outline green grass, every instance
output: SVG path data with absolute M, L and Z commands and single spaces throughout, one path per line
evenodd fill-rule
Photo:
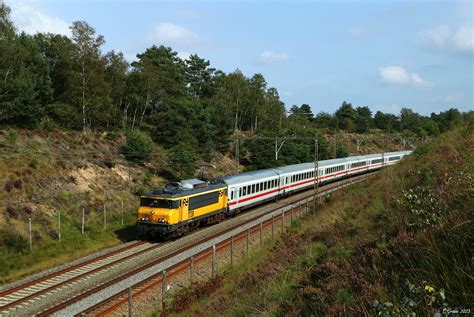
M 109 218 L 106 231 L 100 224 L 94 224 L 87 226 L 84 235 L 81 233 L 80 224 L 76 221 L 67 216 L 62 216 L 61 231 L 61 240 L 57 240 L 57 232 L 51 232 L 54 236 L 45 233 L 39 225 L 34 226 L 35 232 L 32 251 L 30 253 L 28 239 L 22 235 L 13 236 L 21 240 L 16 246 L 12 247 L 4 245 L 0 246 L 0 282 L 3 284 L 33 273 L 65 263 L 71 260 L 117 244 L 136 239 L 136 234 L 134 226 L 135 217 L 134 212 L 128 212 L 124 219 L 124 226 L 122 227 L 120 217 Z
M 450 308 L 461 307 L 473 309 L 474 295 L 474 277 L 472 263 L 472 246 L 474 242 L 474 213 L 474 123 L 470 122 L 418 148 L 416 152 L 398 165 L 387 169 L 373 182 L 359 183 L 342 195 L 334 195 L 326 200 L 325 204 L 303 220 L 293 223 L 291 231 L 276 242 L 270 242 L 273 248 L 266 247 L 252 254 L 253 258 L 231 270 L 223 278 L 221 285 L 211 294 L 199 299 L 190 309 L 180 312 L 179 316 L 200 315 L 240 316 L 257 314 L 270 315 L 381 315 L 392 316 L 417 314 L 421 316 L 432 315 L 446 307 Z

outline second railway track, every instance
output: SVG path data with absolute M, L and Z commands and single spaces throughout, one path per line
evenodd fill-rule
M 118 297 L 123 296 L 124 288 L 144 284 L 148 280 L 157 278 L 154 273 L 147 277 L 142 273 L 164 265 L 168 260 L 178 257 L 187 251 L 197 247 L 254 221 L 277 210 L 304 200 L 312 196 L 312 189 L 292 196 L 281 201 L 275 210 L 273 204 L 268 204 L 216 225 L 198 231 L 175 241 L 158 244 L 154 244 L 146 242 L 136 242 L 113 251 L 52 273 L 0 292 L 0 315 L 51 315 L 57 313 L 65 315 L 96 312 L 112 301 L 117 301 Z M 347 179 L 320 187 L 320 195 L 345 187 L 340 185 L 349 182 Z M 367 178 L 372 174 L 354 176 L 350 182 Z

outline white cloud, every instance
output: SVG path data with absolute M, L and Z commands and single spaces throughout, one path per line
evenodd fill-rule
M 442 25 L 435 28 L 423 30 L 419 32 L 419 36 L 426 45 L 442 49 L 446 49 L 462 53 L 474 53 L 474 24 L 464 24 L 453 30 L 452 28 L 446 25 Z
M 160 43 L 158 44 L 163 44 L 175 47 L 188 47 L 201 41 L 200 37 L 196 34 L 188 29 L 178 25 L 170 23 L 160 23 L 154 26 L 153 31 L 149 39 L 152 41 L 156 41 Z
M 448 102 L 455 102 L 461 100 L 464 96 L 464 94 L 462 93 L 452 93 L 445 97 L 445 101 Z
M 284 52 L 265 51 L 261 53 L 260 58 L 261 62 L 266 63 L 273 63 L 286 62 L 288 59 L 288 54 Z
M 463 52 L 467 52 L 474 53 L 474 25 L 466 25 L 459 27 L 456 31 L 453 38 L 454 45 L 456 49 Z
M 388 66 L 379 68 L 379 73 L 383 81 L 393 84 L 404 85 L 423 86 L 427 87 L 432 85 L 431 83 L 422 79 L 420 75 L 416 73 L 409 73 L 407 70 L 400 66 Z
M 12 2 L 10 6 L 12 11 L 11 16 L 13 21 L 18 29 L 29 34 L 44 33 L 52 33 L 70 36 L 71 34 L 68 23 L 57 17 L 50 16 L 41 6 L 38 2 L 23 2 Z
M 445 25 L 441 25 L 436 28 L 430 29 L 426 29 L 419 32 L 419 35 L 422 40 L 427 44 L 435 46 L 440 47 L 444 46 L 448 42 L 451 35 L 451 30 L 449 26 Z

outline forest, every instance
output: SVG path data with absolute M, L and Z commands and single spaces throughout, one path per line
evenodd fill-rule
M 248 77 L 237 69 L 229 73 L 213 68 L 209 60 L 194 54 L 183 60 L 172 48 L 157 44 L 138 54 L 134 62 L 127 61 L 121 52 L 103 52 L 104 38 L 86 21 L 76 21 L 70 26 L 72 37 L 50 33 L 30 35 L 17 30 L 10 17 L 10 8 L 3 2 L 0 7 L 0 127 L 51 131 L 55 129 L 104 131 L 111 134 L 121 132 L 127 136 L 128 144 L 124 144 L 124 154 L 140 164 L 149 159 L 149 148 L 153 141 L 168 151 L 170 159 L 192 171 L 197 160 L 207 160 L 217 151 L 229 153 L 231 139 L 236 134 L 268 136 L 317 136 L 321 141 L 321 158 L 330 157 L 323 135 L 344 132 L 367 133 L 376 130 L 389 133 L 404 133 L 424 138 L 435 136 L 459 123 L 471 113 L 462 113 L 454 108 L 427 116 L 420 115 L 409 108 L 402 108 L 399 115 L 377 111 L 375 115 L 367 105 L 355 106 L 345 100 L 335 113 L 320 112 L 315 115 L 311 109 L 325 107 L 306 104 L 287 106 L 281 101 L 277 88 L 269 87 L 262 73 Z M 303 141 L 295 142 L 284 150 L 282 164 L 312 160 L 310 146 Z M 249 162 L 255 167 L 265 167 L 267 159 L 263 154 L 258 162 Z M 256 143 L 249 142 L 245 151 L 251 152 Z M 294 151 L 297 146 L 306 147 L 308 151 Z

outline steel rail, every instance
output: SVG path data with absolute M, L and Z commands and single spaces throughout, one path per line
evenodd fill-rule
M 108 268 L 114 265 L 134 257 L 153 250 L 159 247 L 163 246 L 163 244 L 156 244 L 147 248 L 118 259 L 88 271 L 45 288 L 39 290 L 17 300 L 0 307 L 2 311 L 8 310 L 25 302 L 64 285 L 75 281 L 97 272 Z M 15 292 L 48 280 L 56 276 L 69 272 L 100 260 L 105 259 L 114 255 L 137 247 L 146 243 L 146 241 L 141 241 L 134 244 L 111 252 L 103 255 L 64 269 L 46 276 L 6 291 L 3 293 L 11 294 Z
M 51 315 L 87 297 L 100 291 L 106 287 L 113 285 L 142 271 L 158 264 L 179 254 L 236 229 L 244 224 L 257 220 L 280 209 L 290 206 L 309 198 L 313 197 L 312 192 L 310 195 L 303 197 L 296 202 L 281 204 L 277 207 L 239 223 L 211 235 L 163 256 L 153 261 L 131 271 L 123 274 L 103 284 L 89 290 L 79 295 L 46 310 L 40 313 L 39 316 L 44 316 Z M 341 180 L 327 184 L 319 189 L 325 189 L 319 192 L 317 196 L 326 194 L 328 192 L 333 192 L 341 190 L 339 187 L 340 183 L 345 181 L 345 179 L 341 179 Z M 86 314 L 111 301 L 123 294 L 125 290 L 115 294 L 104 300 L 95 304 L 84 311 Z M 377 171 L 372 171 L 368 173 L 351 177 L 353 180 L 357 181 L 366 179 L 372 176 Z M 162 272 L 159 272 L 142 281 L 138 282 L 131 286 L 132 288 L 137 287 L 142 283 L 158 277 Z M 181 262 L 167 268 L 167 270 L 172 269 L 181 264 Z M 197 253 L 199 254 L 210 251 L 207 249 Z

